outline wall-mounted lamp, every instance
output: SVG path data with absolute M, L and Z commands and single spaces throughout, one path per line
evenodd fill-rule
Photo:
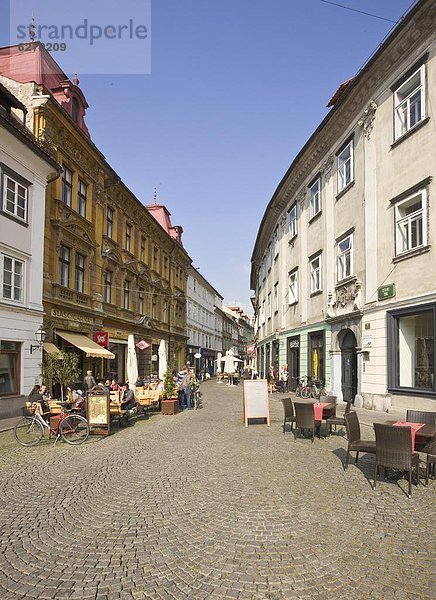
M 38 343 L 35 345 L 31 344 L 30 347 L 30 353 L 32 354 L 34 350 L 41 349 L 46 338 L 46 332 L 42 329 L 41 325 L 35 333 L 35 337 Z

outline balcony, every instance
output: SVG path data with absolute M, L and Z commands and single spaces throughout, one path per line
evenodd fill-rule
M 89 295 L 78 292 L 69 288 L 64 287 L 57 284 L 53 284 L 53 297 L 60 300 L 70 303 L 85 307 L 91 307 L 91 299 Z

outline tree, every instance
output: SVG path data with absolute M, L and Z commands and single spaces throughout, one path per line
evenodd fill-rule
M 176 383 L 174 380 L 173 372 L 175 369 L 175 365 L 173 361 L 171 361 L 168 366 L 167 370 L 164 375 L 164 398 L 177 398 L 177 388 Z
M 61 387 L 61 400 L 64 396 L 64 388 L 80 378 L 80 372 L 78 366 L 79 359 L 77 355 L 73 353 L 61 352 L 50 354 L 46 353 L 43 359 L 41 369 L 43 380 L 52 389 L 54 383 L 59 383 Z

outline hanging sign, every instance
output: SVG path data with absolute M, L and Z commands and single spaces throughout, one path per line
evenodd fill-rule
M 140 341 L 136 343 L 136 347 L 141 350 L 145 350 L 146 348 L 150 347 L 150 344 L 144 340 L 140 340 Z
M 107 347 L 109 342 L 109 333 L 106 331 L 98 331 L 94 333 L 94 341 L 99 345 L 103 347 Z

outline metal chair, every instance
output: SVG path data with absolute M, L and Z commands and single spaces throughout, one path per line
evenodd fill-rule
M 328 427 L 331 434 L 332 430 L 332 426 L 334 425 L 336 430 L 337 425 L 341 426 L 345 426 L 345 417 L 340 417 L 335 414 L 330 417 L 327 417 L 325 421 L 326 423 L 326 430 Z M 351 410 L 352 401 L 350 401 L 346 403 L 344 414 L 344 415 L 349 414 Z
M 355 451 L 356 453 L 356 460 L 355 462 L 357 465 L 358 461 L 359 453 L 362 452 L 375 454 L 376 450 L 376 445 L 375 441 L 365 440 L 361 440 L 360 426 L 357 413 L 354 411 L 344 415 L 346 430 L 347 431 L 348 445 L 345 465 L 344 469 L 348 468 L 350 452 Z
M 416 452 L 412 452 L 412 433 L 410 427 L 400 427 L 393 425 L 389 425 L 378 423 L 374 423 L 374 427 L 376 440 L 376 456 L 374 478 L 374 488 L 375 490 L 379 467 L 391 468 L 401 470 L 408 471 L 409 486 L 408 497 L 411 498 L 412 475 L 412 471 L 415 466 L 416 470 L 416 475 L 419 483 L 419 454 Z
M 281 399 L 284 411 L 283 433 L 285 433 L 286 427 L 286 423 L 291 422 L 291 433 L 293 430 L 293 424 L 296 420 L 293 402 L 291 397 Z
M 319 429 L 322 421 L 315 421 L 314 414 L 313 403 L 299 403 L 295 402 L 294 405 L 296 416 L 296 429 L 302 430 L 307 429 L 312 431 L 312 442 L 313 444 L 315 433 L 315 429 Z M 293 440 L 296 441 L 296 434 Z

